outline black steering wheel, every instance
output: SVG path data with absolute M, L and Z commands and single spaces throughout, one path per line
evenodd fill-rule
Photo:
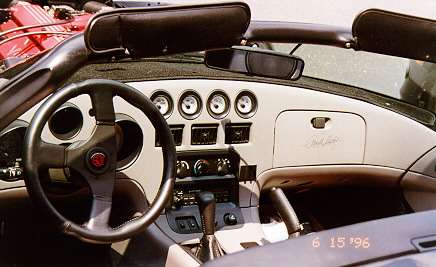
M 39 206 L 51 217 L 64 233 L 72 235 L 89 242 L 104 243 L 111 243 L 127 239 L 143 230 L 157 218 L 168 202 L 172 194 L 175 178 L 176 151 L 171 133 L 168 124 L 157 108 L 147 97 L 137 90 L 125 84 L 110 80 L 93 79 L 67 86 L 59 90 L 51 96 L 43 103 L 35 114 L 26 133 L 23 156 L 25 175 L 25 183 L 31 198 Z M 115 228 L 110 227 L 108 223 L 111 209 L 117 159 L 117 150 L 115 130 L 115 115 L 113 103 L 113 96 L 119 96 L 144 113 L 159 134 L 164 162 L 162 179 L 158 195 L 148 209 L 143 214 Z M 46 196 L 40 181 L 40 175 L 41 171 L 50 168 L 69 168 L 79 173 L 88 183 L 93 195 L 93 201 L 89 220 L 83 226 L 68 220 L 57 211 Z M 65 102 L 82 94 L 90 95 L 96 123 L 93 133 L 87 141 L 74 143 L 67 147 L 65 146 L 46 143 L 41 140 L 41 134 L 44 126 L 52 114 Z

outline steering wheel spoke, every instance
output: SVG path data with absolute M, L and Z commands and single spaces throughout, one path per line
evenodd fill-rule
M 42 141 L 39 145 L 39 153 L 38 160 L 41 167 L 46 168 L 62 168 L 66 167 L 66 155 L 67 151 L 65 146 L 56 144 L 48 143 Z
M 111 211 L 112 201 L 104 200 L 105 199 L 94 198 L 93 200 L 91 213 L 89 221 L 85 224 L 85 227 L 90 230 L 103 231 L 109 231 L 110 229 L 109 225 L 108 224 Z
M 112 203 L 112 196 L 115 178 L 115 172 L 109 172 L 104 174 L 97 177 L 87 179 L 91 189 L 93 195 L 93 199 L 89 222 L 86 223 L 86 228 L 90 230 L 105 231 L 110 230 L 109 223 L 108 225 L 111 211 Z
M 114 94 L 112 90 L 104 88 L 100 88 L 102 89 L 93 90 L 90 94 L 94 113 L 97 125 L 102 124 L 114 124 L 115 120 L 115 115 L 113 101 Z

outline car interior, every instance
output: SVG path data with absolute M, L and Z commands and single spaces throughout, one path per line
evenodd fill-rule
M 351 31 L 323 25 L 251 21 L 249 5 L 238 1 L 212 4 L 116 8 L 97 13 L 90 19 L 84 32 L 74 35 L 53 48 L 5 70 L 0 77 L 0 266 L 7 266 L 376 266 L 431 266 L 436 263 L 436 140 L 434 113 L 391 97 L 352 86 L 304 76 L 304 61 L 300 58 L 267 50 L 262 44 L 271 42 L 317 44 L 436 62 L 436 50 L 427 44 L 436 38 L 435 21 L 374 9 L 359 13 Z

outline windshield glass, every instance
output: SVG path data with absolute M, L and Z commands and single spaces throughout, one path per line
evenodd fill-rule
M 336 82 L 361 88 L 406 101 L 412 104 L 429 110 L 433 112 L 436 110 L 432 98 L 436 97 L 436 67 L 431 63 L 425 63 L 402 58 L 344 49 L 340 48 L 324 46 L 304 44 L 297 48 L 295 44 L 270 44 L 273 50 L 285 53 L 289 53 L 295 48 L 293 54 L 302 58 L 305 62 L 304 76 Z

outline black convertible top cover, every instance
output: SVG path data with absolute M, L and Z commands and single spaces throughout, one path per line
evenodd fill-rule
M 228 2 L 226 3 L 180 6 L 181 5 L 138 8 L 115 9 L 97 14 L 89 23 L 85 35 L 85 41 L 87 46 L 93 53 L 98 54 L 113 52 L 123 52 L 126 48 L 132 57 L 140 57 L 157 56 L 185 52 L 200 51 L 218 48 L 224 48 L 239 44 L 250 22 L 250 10 L 247 4 L 239 2 Z
M 432 20 L 378 9 L 368 9 L 359 14 L 355 19 L 353 23 L 352 30 L 353 37 L 357 40 L 357 50 L 362 50 L 377 53 L 414 59 L 432 62 L 436 62 L 436 51 L 435 47 L 436 37 L 436 20 Z

